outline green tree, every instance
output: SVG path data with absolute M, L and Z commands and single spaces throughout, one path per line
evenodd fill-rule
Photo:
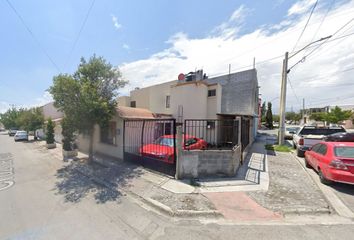
M 349 110 L 343 110 L 339 107 L 337 106 L 325 115 L 325 120 L 330 123 L 334 123 L 336 124 L 345 120 L 346 120 L 350 119 L 353 113 Z
M 50 117 L 47 121 L 46 130 L 46 143 L 49 144 L 53 144 L 55 142 L 54 135 L 54 129 L 55 125 L 51 118 Z
M 309 117 L 311 120 L 320 121 L 326 121 L 327 115 L 327 113 L 323 112 L 314 112 L 316 113 L 312 113 Z
M 18 117 L 16 120 L 17 125 L 21 128 L 26 131 L 34 131 L 43 127 L 44 121 L 44 116 L 43 116 L 41 108 L 37 107 L 33 107 L 35 108 L 25 109 L 19 109 Z
M 94 126 L 97 124 L 102 127 L 107 125 L 109 121 L 114 115 L 116 111 L 116 96 L 118 89 L 124 86 L 127 82 L 123 80 L 120 71 L 101 57 L 94 56 L 87 61 L 82 57 L 77 70 L 73 75 L 63 74 L 54 77 L 53 84 L 50 88 L 50 92 L 55 100 L 54 105 L 68 117 L 70 118 L 70 126 L 82 133 L 90 136 L 89 153 L 89 163 L 93 158 L 93 142 Z
M 267 110 L 266 108 L 266 104 L 265 100 L 262 104 L 261 109 L 261 117 L 265 116 Z
M 273 129 L 273 120 L 272 107 L 272 103 L 270 102 L 268 102 L 266 116 L 266 125 L 268 128 Z
M 62 131 L 63 141 L 62 139 L 63 145 L 63 149 L 66 151 L 72 151 L 72 144 L 74 140 L 74 137 L 75 127 L 72 121 L 72 120 L 67 117 L 63 118 L 61 123 L 62 127 Z
M 0 114 L 0 120 L 3 124 L 6 130 L 7 129 L 13 128 L 17 128 L 21 127 L 17 125 L 17 119 L 19 115 L 19 110 L 14 107 L 13 107 L 9 109 L 5 112 L 6 113 Z

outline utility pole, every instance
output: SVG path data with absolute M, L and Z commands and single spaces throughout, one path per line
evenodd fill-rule
M 282 80 L 281 85 L 280 107 L 280 117 L 279 126 L 278 139 L 279 145 L 283 145 L 284 144 L 285 126 L 285 117 L 286 97 L 287 82 L 288 64 L 288 52 L 286 52 L 285 55 L 285 57 L 283 61 Z
M 296 55 L 308 47 L 313 44 L 321 41 L 326 40 L 332 37 L 332 35 L 328 36 L 320 39 L 310 43 L 294 53 L 289 57 L 288 52 L 285 53 L 285 57 L 283 61 L 282 78 L 281 87 L 280 108 L 280 119 L 279 126 L 278 139 L 279 145 L 283 145 L 284 143 L 285 129 L 285 112 L 286 100 L 287 80 L 287 75 L 292 67 L 293 67 L 304 60 L 306 58 L 304 57 L 294 65 L 288 69 L 288 60 Z
M 302 117 L 304 121 L 305 113 L 305 98 L 303 98 L 303 106 Z

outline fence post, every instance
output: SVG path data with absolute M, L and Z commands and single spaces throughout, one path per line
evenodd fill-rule
M 176 127 L 176 159 L 175 157 L 176 163 L 176 172 L 175 177 L 176 179 L 180 179 L 181 176 L 180 171 L 180 160 L 182 157 L 182 127 L 183 126 L 179 125 L 177 126 Z

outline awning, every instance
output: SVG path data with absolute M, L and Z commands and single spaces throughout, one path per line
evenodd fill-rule
M 146 109 L 138 108 L 127 107 L 121 106 L 119 106 L 115 109 L 117 109 L 118 116 L 124 119 L 154 119 L 154 116 L 152 112 Z

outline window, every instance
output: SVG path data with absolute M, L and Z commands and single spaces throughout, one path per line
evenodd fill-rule
M 322 155 L 326 155 L 327 151 L 327 146 L 323 144 L 321 144 L 321 146 L 318 151 L 318 153 Z
M 130 107 L 135 108 L 136 108 L 136 101 L 131 101 L 130 103 Z
M 100 134 L 101 142 L 104 143 L 114 145 L 116 144 L 116 122 L 109 122 L 107 126 L 103 127 L 100 128 Z
M 317 144 L 313 146 L 311 150 L 314 152 L 318 153 L 321 146 L 321 144 Z
M 170 108 L 170 96 L 166 96 L 166 108 Z
M 208 97 L 216 96 L 216 89 L 211 89 L 213 90 L 208 90 Z

